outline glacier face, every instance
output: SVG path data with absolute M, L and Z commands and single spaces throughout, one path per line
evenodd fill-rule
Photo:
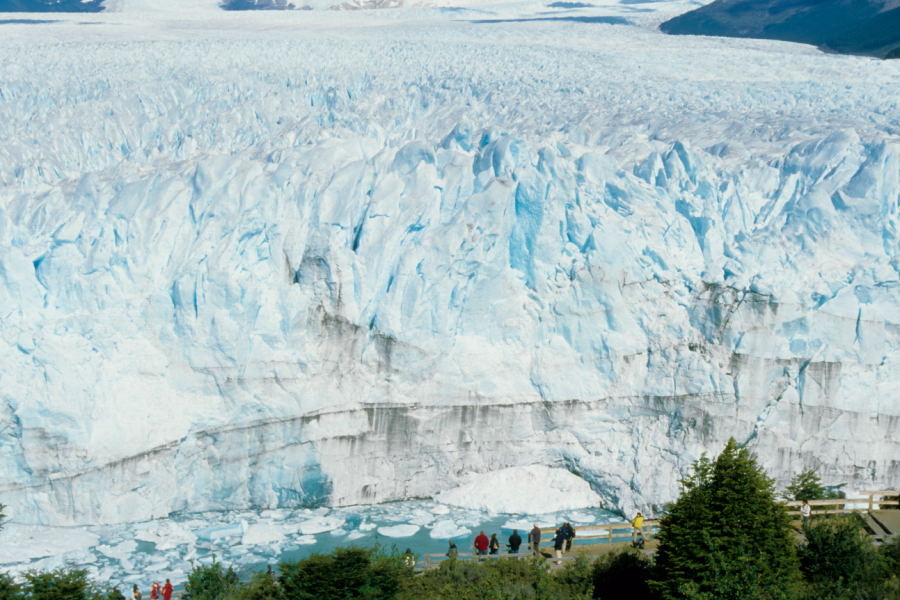
M 0 498 L 17 522 L 49 524 L 128 522 L 186 511 L 367 503 L 432 496 L 476 474 L 537 464 L 565 467 L 589 481 L 610 507 L 625 510 L 671 500 L 680 474 L 701 452 L 716 452 L 730 435 L 747 442 L 781 483 L 802 468 L 816 467 L 825 481 L 863 488 L 900 485 L 897 226 L 900 183 L 900 116 L 897 63 L 827 55 L 794 44 L 665 36 L 654 29 L 678 4 L 661 3 L 649 14 L 612 2 L 543 21 L 546 5 L 492 9 L 490 24 L 480 10 L 405 9 L 383 13 L 222 16 L 176 22 L 101 15 L 100 25 L 5 26 L 10 35 L 0 47 L 0 184 Z M 621 17 L 626 25 L 588 24 L 569 17 Z M 37 41 L 39 28 L 61 42 Z

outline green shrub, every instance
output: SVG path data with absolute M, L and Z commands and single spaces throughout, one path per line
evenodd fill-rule
M 731 439 L 714 462 L 704 456 L 694 464 L 693 472 L 682 482 L 682 494 L 661 521 L 658 537 L 660 543 L 657 553 L 657 571 L 650 586 L 665 600 L 717 600 L 730 598 L 744 600 L 786 600 L 797 597 L 800 587 L 800 573 L 786 509 L 776 500 L 773 482 L 762 470 L 751 453 Z
M 191 600 L 223 600 L 231 593 L 237 589 L 239 578 L 231 567 L 225 568 L 214 559 L 210 565 L 194 566 L 187 579 L 185 589 Z
M 891 562 L 889 558 L 875 549 L 863 529 L 861 519 L 856 515 L 844 515 L 805 525 L 804 532 L 807 541 L 799 550 L 801 565 L 807 584 L 806 597 L 812 600 L 880 600 L 884 597 L 882 591 L 891 569 Z
M 337 549 L 328 555 L 313 555 L 295 563 L 282 563 L 279 568 L 281 573 L 280 582 L 286 598 L 290 600 L 320 600 L 324 598 L 331 600 L 393 600 L 403 580 L 411 576 L 412 569 L 404 564 L 402 557 L 398 554 L 385 555 L 376 550 L 350 547 Z
M 21 587 L 17 584 L 11 576 L 5 573 L 0 573 L 0 600 L 21 600 L 23 597 L 23 593 Z
M 110 597 L 110 590 L 104 590 L 97 587 L 88 579 L 86 570 L 66 567 L 50 571 L 28 571 L 22 575 L 26 581 L 22 586 L 23 597 L 29 600 L 105 600 Z
M 577 554 L 574 562 L 568 564 L 561 569 L 556 571 L 553 575 L 556 581 L 562 586 L 572 591 L 576 597 L 593 597 L 591 594 L 595 587 L 594 581 L 595 563 L 583 555 Z
M 879 552 L 886 560 L 893 573 L 900 574 L 900 536 L 894 535 L 880 547 Z
M 653 561 L 644 555 L 634 550 L 624 550 L 599 558 L 594 564 L 592 573 L 593 593 L 593 598 L 600 600 L 654 600 L 658 596 L 650 589 L 649 582 L 652 578 L 654 566 Z
M 589 581 L 586 576 L 579 575 L 579 571 L 587 571 L 577 564 L 569 569 L 561 570 L 559 579 L 552 575 L 546 562 L 541 559 L 502 559 L 483 562 L 467 561 L 445 561 L 438 569 L 425 572 L 420 576 L 408 579 L 396 600 L 586 600 L 590 598 Z
M 245 585 L 240 586 L 238 589 L 227 596 L 228 600 L 286 600 L 284 593 L 276 578 L 268 574 L 262 573 L 258 573 L 253 576 L 250 582 Z

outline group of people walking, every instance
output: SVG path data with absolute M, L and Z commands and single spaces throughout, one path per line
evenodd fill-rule
M 563 555 L 571 550 L 576 533 L 570 522 L 566 522 L 556 529 L 552 538 L 556 564 L 560 564 Z M 482 530 L 473 542 L 473 548 L 476 556 L 500 554 L 501 543 L 496 534 L 491 534 L 489 538 Z M 632 539 L 632 545 L 638 548 L 643 548 L 646 537 L 645 533 L 644 516 L 639 511 L 630 522 Z M 540 548 L 543 533 L 539 525 L 535 524 L 533 528 L 527 533 L 527 545 L 533 556 L 542 556 Z M 509 554 L 518 554 L 523 541 L 517 529 L 508 538 L 506 545 Z M 451 538 L 446 556 L 453 559 L 459 555 L 459 550 L 455 542 Z
M 576 536 L 575 529 L 567 522 L 555 530 L 553 539 L 557 560 L 561 558 L 563 553 L 568 552 L 571 548 L 573 540 Z M 478 556 L 499 554 L 502 544 L 495 533 L 488 537 L 482 530 L 473 542 L 474 553 Z M 543 533 L 539 525 L 535 524 L 533 528 L 527 533 L 527 544 L 534 556 L 541 556 L 540 545 Z M 524 540 L 515 528 L 507 540 L 506 547 L 509 554 L 518 554 Z M 451 558 L 457 557 L 459 553 L 456 543 L 451 538 L 446 555 Z
M 149 597 L 150 600 L 172 600 L 172 596 L 174 588 L 169 579 L 165 579 L 165 585 L 161 585 L 155 580 L 151 586 Z M 142 594 L 137 584 L 134 584 L 132 591 L 132 600 L 143 600 Z

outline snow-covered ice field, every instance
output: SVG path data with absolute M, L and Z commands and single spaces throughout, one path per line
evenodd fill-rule
M 900 209 L 900 62 L 825 54 L 809 46 L 760 40 L 665 36 L 655 26 L 695 2 L 473 2 L 372 11 L 224 12 L 205 2 L 110 1 L 110 13 L 0 15 L 0 498 L 13 522 L 0 533 L 0 563 L 17 568 L 49 566 L 69 556 L 116 580 L 180 569 L 203 549 L 200 521 L 228 529 L 226 557 L 260 564 L 291 547 L 354 536 L 340 521 L 355 510 L 386 535 L 454 534 L 503 511 L 495 473 L 517 468 L 562 467 L 582 479 L 584 498 L 623 512 L 672 500 L 680 472 L 703 452 L 716 452 L 730 435 L 748 443 L 781 484 L 802 468 L 817 467 L 825 481 L 859 489 L 900 485 L 898 213 Z M 390 519 L 392 507 L 351 509 L 352 505 L 469 494 L 478 491 L 477 517 L 429 516 Z M 173 548 L 128 532 L 172 527 Z M 534 507 L 507 507 L 515 514 L 561 511 L 538 491 Z M 56 534 L 66 550 L 48 558 L 45 541 Z M 313 515 L 292 506 L 328 504 Z

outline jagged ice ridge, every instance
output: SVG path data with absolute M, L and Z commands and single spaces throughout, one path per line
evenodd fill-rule
M 413 22 L 332 33 L 310 26 L 302 36 L 276 31 L 275 38 L 53 43 L 17 39 L 0 45 L 0 494 L 19 522 L 58 524 L 128 522 L 184 511 L 353 504 L 432 496 L 478 473 L 535 464 L 565 467 L 588 481 L 610 507 L 622 510 L 672 500 L 679 476 L 702 452 L 716 452 L 730 435 L 749 444 L 781 483 L 801 468 L 817 467 L 823 479 L 860 489 L 900 483 L 897 230 L 900 153 L 896 66 L 863 58 L 830 56 L 793 44 L 664 36 L 637 19 L 628 25 L 472 24 L 423 8 Z

